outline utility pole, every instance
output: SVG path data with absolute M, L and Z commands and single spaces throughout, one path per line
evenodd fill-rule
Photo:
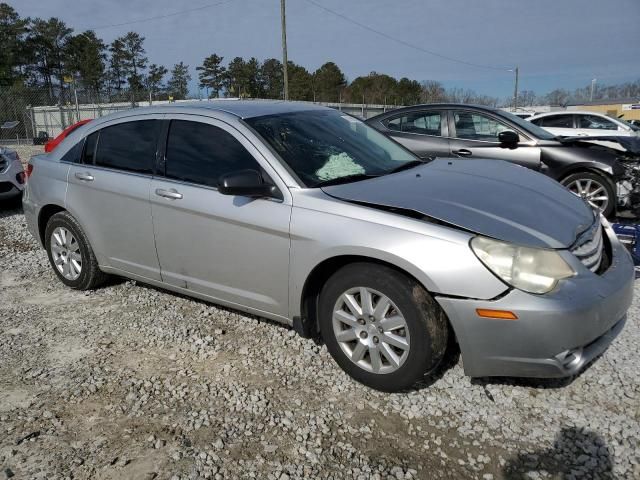
M 518 99 L 518 93 L 519 73 L 519 67 L 516 66 L 514 71 L 515 73 L 515 80 L 514 97 L 514 101 L 513 108 L 514 112 L 517 111 Z
M 75 75 L 73 78 L 73 86 L 75 102 L 76 112 L 76 116 L 78 123 L 80 120 L 80 114 L 78 98 L 76 84 L 75 79 Z
M 286 30 L 285 0 L 281 0 L 281 19 L 282 39 L 283 61 L 284 92 L 284 99 L 285 101 L 289 99 L 288 80 L 288 66 L 287 53 Z
M 594 93 L 597 79 L 593 78 L 591 82 L 590 97 L 590 101 L 593 101 Z

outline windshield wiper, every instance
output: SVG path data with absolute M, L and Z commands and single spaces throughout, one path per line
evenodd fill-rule
M 410 169 L 423 164 L 428 163 L 426 160 L 415 159 L 417 160 L 412 160 L 405 163 L 389 171 L 388 174 L 390 174 Z
M 327 180 L 320 182 L 315 185 L 317 187 L 323 187 L 333 185 L 338 185 L 340 184 L 354 182 L 366 179 L 378 177 L 379 175 L 366 174 L 362 174 L 353 174 L 335 178 Z

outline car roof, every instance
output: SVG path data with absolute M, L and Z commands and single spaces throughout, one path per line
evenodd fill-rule
M 562 111 L 546 112 L 534 115 L 535 118 L 550 116 L 561 115 L 574 114 L 578 114 L 585 115 L 585 114 L 598 116 L 607 118 L 608 119 L 616 120 L 616 119 L 600 112 L 589 111 L 585 110 L 564 110 Z
M 199 114 L 218 112 L 232 115 L 242 119 L 287 113 L 317 110 L 334 110 L 327 107 L 320 106 L 312 103 L 275 100 L 248 100 L 227 99 L 223 100 L 197 100 L 134 108 L 112 114 L 101 118 L 108 119 L 113 119 L 144 114 L 162 114 L 179 113 L 186 114 L 190 113 Z
M 70 130 L 77 128 L 93 120 L 94 119 L 84 119 L 67 126 L 61 133 L 61 134 L 66 133 Z
M 459 108 L 474 110 L 486 111 L 494 113 L 500 113 L 504 111 L 496 107 L 475 104 L 453 103 L 428 103 L 424 104 L 420 104 L 392 109 L 385 112 L 369 118 L 367 122 L 381 118 L 394 115 L 405 112 L 410 112 L 416 110 L 438 108 L 444 109 Z

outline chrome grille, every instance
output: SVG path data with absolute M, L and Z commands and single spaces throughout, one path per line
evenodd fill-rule
M 603 248 L 603 230 L 599 219 L 596 219 L 594 225 L 580 236 L 571 251 L 587 268 L 594 272 L 596 272 L 600 266 L 602 260 Z
M 6 159 L 3 155 L 0 155 L 0 172 L 3 172 L 8 165 L 8 161 Z

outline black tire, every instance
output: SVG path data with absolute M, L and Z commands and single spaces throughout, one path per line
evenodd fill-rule
M 46 227 L 44 241 L 49 260 L 53 270 L 60 280 L 66 285 L 71 288 L 81 290 L 88 290 L 93 289 L 103 283 L 109 276 L 101 271 L 94 253 L 84 232 L 79 224 L 73 216 L 65 211 L 54 214 L 49 220 Z M 57 227 L 63 227 L 72 233 L 78 244 L 82 261 L 82 266 L 79 277 L 73 280 L 64 277 L 59 271 L 54 262 L 51 245 L 52 234 Z
M 371 263 L 353 263 L 342 268 L 333 274 L 322 289 L 319 301 L 319 323 L 322 337 L 331 355 L 341 368 L 355 380 L 374 389 L 389 392 L 403 391 L 411 387 L 437 367 L 443 359 L 449 341 L 449 327 L 445 314 L 437 303 L 427 291 L 413 279 L 389 267 Z M 387 373 L 376 373 L 369 371 L 353 362 L 341 348 L 333 329 L 333 313 L 336 303 L 342 294 L 355 287 L 364 287 L 375 290 L 388 297 L 397 307 L 405 319 L 410 338 L 409 351 L 404 361 L 397 370 Z
M 603 175 L 591 172 L 578 172 L 568 176 L 561 180 L 561 184 L 569 188 L 569 186 L 577 181 L 590 182 L 588 181 L 596 182 L 603 187 L 608 198 L 607 206 L 601 211 L 606 218 L 612 216 L 616 210 L 617 199 L 614 187 L 610 179 Z M 574 190 L 572 193 L 577 194 Z

